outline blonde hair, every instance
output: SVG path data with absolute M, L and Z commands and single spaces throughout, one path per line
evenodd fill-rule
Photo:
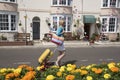
M 64 24 L 64 20 L 60 20 L 59 23 L 59 25 L 63 25 Z

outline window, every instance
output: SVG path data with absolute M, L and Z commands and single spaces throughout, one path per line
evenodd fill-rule
M 16 0 L 0 0 L 0 2 L 16 2 Z
M 72 2 L 72 0 L 68 0 L 68 5 L 71 6 Z
M 102 0 L 102 7 L 107 8 L 112 7 L 119 8 L 120 6 L 120 0 Z
M 120 0 L 118 0 L 117 7 L 120 8 Z
M 116 30 L 117 24 L 116 26 L 117 22 L 117 18 L 115 17 L 101 17 L 102 24 L 101 29 L 101 31 L 106 33 L 107 32 L 116 32 Z
M 102 18 L 102 32 L 106 32 L 107 30 L 107 18 Z
M 107 7 L 108 5 L 108 0 L 103 0 L 103 7 Z
M 7 14 L 0 14 L 0 30 L 9 30 L 9 27 L 8 16 Z
M 16 16 L 15 15 L 11 15 L 11 30 L 16 30 Z
M 72 21 L 71 17 L 67 17 L 68 19 L 66 20 L 68 20 L 67 22 L 68 26 L 67 31 L 71 31 L 71 21 L 72 23 L 71 19 Z
M 15 0 L 10 0 L 10 2 L 15 2 Z
M 109 32 L 114 32 L 115 30 L 115 18 L 109 18 Z
M 66 0 L 59 0 L 59 5 L 66 5 Z
M 116 0 L 110 0 L 110 7 L 115 7 L 116 5 Z
M 12 14 L 8 13 L 9 14 L 5 13 L 2 13 L 4 14 L 0 13 L 0 32 L 9 31 L 16 31 L 17 29 L 17 15 L 15 14 L 16 15 Z
M 52 0 L 52 5 L 55 6 L 72 6 L 72 0 Z
M 53 5 L 57 5 L 57 0 L 53 0 Z
M 57 29 L 57 24 L 58 20 L 57 22 L 57 16 L 53 16 L 53 24 L 52 22 L 53 26 L 53 31 L 56 31 Z
M 71 31 L 71 30 L 72 16 L 70 15 L 53 15 L 51 16 L 52 22 L 51 24 L 53 31 L 56 31 L 59 25 L 59 21 L 62 20 L 66 21 L 65 22 L 64 28 L 65 32 L 67 32 Z

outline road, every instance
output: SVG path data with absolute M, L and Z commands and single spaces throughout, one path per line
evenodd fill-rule
M 66 55 L 62 61 L 62 65 L 64 65 L 68 63 L 76 64 L 77 66 L 93 64 L 97 64 L 105 62 L 120 62 L 120 47 L 78 47 L 80 48 L 75 47 L 71 48 L 73 47 L 67 47 L 66 50 Z M 0 48 L 0 67 L 17 67 L 19 65 L 23 64 L 27 64 L 32 66 L 35 67 L 39 65 L 38 63 L 38 59 L 41 54 L 42 53 L 43 53 L 46 48 L 44 47 L 45 48 L 39 47 L 41 48 L 4 48 Z M 58 51 L 56 51 L 52 57 L 50 61 L 55 61 L 58 53 Z M 55 48 L 53 47 L 49 48 L 53 51 Z

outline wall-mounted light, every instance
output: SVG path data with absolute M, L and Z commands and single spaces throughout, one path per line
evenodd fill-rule
M 20 19 L 19 26 L 22 26 L 21 20 Z

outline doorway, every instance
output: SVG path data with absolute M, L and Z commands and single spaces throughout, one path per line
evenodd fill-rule
M 84 28 L 84 35 L 87 40 L 91 39 L 90 38 L 90 24 L 89 23 L 85 23 Z
M 34 17 L 32 21 L 33 21 L 33 40 L 39 40 L 40 38 L 40 21 L 39 17 Z

